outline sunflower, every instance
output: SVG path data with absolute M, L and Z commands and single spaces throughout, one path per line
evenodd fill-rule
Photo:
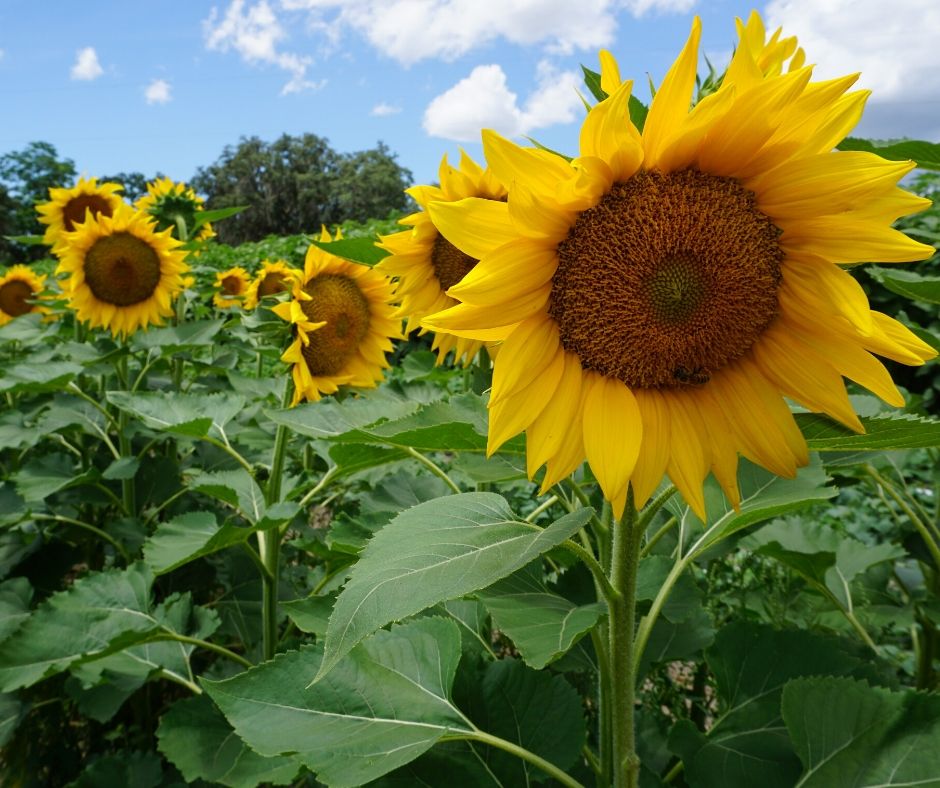
M 77 230 L 65 236 L 67 245 L 56 272 L 70 274 L 64 288 L 79 320 L 110 329 L 113 335 L 128 335 L 140 327 L 162 323 L 162 318 L 173 314 L 172 301 L 183 288 L 183 277 L 189 270 L 179 242 L 172 238 L 170 230 L 158 231 L 148 215 L 122 204 L 112 216 L 101 215 L 79 226 Z
M 16 317 L 31 312 L 47 312 L 48 310 L 32 302 L 38 299 L 45 287 L 46 275 L 38 275 L 25 265 L 14 265 L 8 269 L 0 279 L 0 326 L 4 325 Z
M 326 224 L 321 224 L 321 233 L 318 240 L 322 243 L 329 243 L 334 241 L 343 240 L 343 235 L 341 227 L 337 227 L 335 235 L 331 235 L 325 225 Z
M 274 261 L 264 260 L 259 271 L 251 282 L 246 292 L 243 305 L 245 309 L 254 309 L 263 298 L 291 290 L 295 280 L 301 276 L 302 272 L 292 267 L 285 260 L 278 260 Z
M 463 278 L 478 263 L 478 259 L 458 249 L 439 233 L 426 207 L 433 201 L 453 202 L 470 197 L 498 200 L 506 198 L 506 190 L 489 169 L 483 170 L 462 150 L 459 170 L 450 166 L 445 155 L 439 169 L 440 187 L 422 185 L 406 190 L 424 210 L 401 219 L 399 223 L 412 229 L 381 237 L 380 247 L 391 253 L 376 266 L 397 279 L 396 298 L 402 304 L 395 315 L 407 320 L 407 333 L 419 328 L 422 334 L 428 330 L 421 326 L 421 318 L 457 304 L 455 300 L 447 295 L 447 290 L 460 283 Z M 455 362 L 470 363 L 482 346 L 482 342 L 437 332 L 431 347 L 438 352 L 437 363 L 441 363 L 452 349 L 455 353 Z
M 53 253 L 60 254 L 66 233 L 74 231 L 78 225 L 85 221 L 89 212 L 93 218 L 99 215 L 112 216 L 117 208 L 124 203 L 119 193 L 123 188 L 120 184 L 107 182 L 99 185 L 96 178 L 87 179 L 81 177 L 73 188 L 49 188 L 50 202 L 37 205 L 38 219 L 40 223 L 48 225 L 44 233 L 43 242 L 53 247 Z
M 193 232 L 199 213 L 204 212 L 204 200 L 195 193 L 193 189 L 183 182 L 174 183 L 170 178 L 162 177 L 147 184 L 147 194 L 143 195 L 134 203 L 134 207 L 147 213 L 154 218 L 159 230 L 172 229 L 174 236 L 178 237 L 180 224 L 184 225 L 189 240 L 206 240 L 216 235 L 209 222 L 201 223 Z
M 214 294 L 213 303 L 220 308 L 226 308 L 241 305 L 244 301 L 248 290 L 251 285 L 251 277 L 243 267 L 233 267 L 226 271 L 217 273 L 214 287 L 218 291 Z
M 366 266 L 342 259 L 311 244 L 306 256 L 304 273 L 294 282 L 291 300 L 276 305 L 272 311 L 293 324 L 295 334 L 293 342 L 280 358 L 293 365 L 292 374 L 295 387 L 292 405 L 302 400 L 317 401 L 322 395 L 336 392 L 341 385 L 372 388 L 382 379 L 382 370 L 389 366 L 384 354 L 392 349 L 391 338 L 400 338 L 400 321 L 394 317 L 392 285 L 385 275 Z
M 450 293 L 463 303 L 425 319 L 423 325 L 463 337 L 504 342 L 493 369 L 488 451 L 525 429 L 529 475 L 546 463 L 543 490 L 574 471 L 586 457 L 607 499 L 622 513 L 630 485 L 637 505 L 645 503 L 667 473 L 697 515 L 705 519 L 703 481 L 711 470 L 731 503 L 738 506 L 737 454 L 789 478 L 808 461 L 807 445 L 784 398 L 863 431 L 846 393 L 845 376 L 899 408 L 905 401 L 873 353 L 914 366 L 936 354 L 900 323 L 871 309 L 861 287 L 839 265 L 865 261 L 900 262 L 924 259 L 935 251 L 891 228 L 892 221 L 930 204 L 896 186 L 914 163 L 887 161 L 871 153 L 833 151 L 859 119 L 867 92 L 847 92 L 858 76 L 811 83 L 811 67 L 783 71 L 783 54 L 758 62 L 772 44 L 754 40 L 753 25 L 746 26 L 721 87 L 691 108 L 701 26 L 696 18 L 689 40 L 656 92 L 641 134 L 629 121 L 630 82 L 621 82 L 612 55 L 602 52 L 602 86 L 610 95 L 589 111 L 580 131 L 580 157 L 570 161 L 540 150 L 520 147 L 492 132 L 483 132 L 486 160 L 499 180 L 510 185 L 508 202 L 477 199 L 429 203 L 431 218 L 448 241 L 480 263 Z

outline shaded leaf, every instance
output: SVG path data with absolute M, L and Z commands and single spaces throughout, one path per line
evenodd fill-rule
M 255 523 L 261 519 L 265 511 L 264 495 L 260 487 L 246 470 L 240 468 L 236 470 L 198 473 L 188 484 L 191 489 L 204 493 L 224 502 L 235 509 L 250 522 Z
M 370 237 L 363 237 L 359 238 L 346 238 L 330 242 L 322 242 L 312 238 L 312 244 L 332 254 L 345 259 L 371 266 L 376 264 L 389 254 L 386 250 L 377 248 L 375 239 Z
M 215 514 L 208 512 L 188 512 L 158 525 L 154 533 L 143 546 L 144 559 L 157 575 L 164 574 L 198 558 L 246 541 L 253 534 L 253 530 L 228 524 L 219 526 Z
M 147 427 L 190 437 L 204 437 L 211 434 L 218 438 L 222 433 L 225 424 L 237 415 L 244 408 L 245 400 L 239 395 L 231 393 L 193 394 L 154 392 L 131 393 L 120 391 L 108 391 L 106 397 L 110 403 L 140 419 Z
M 156 754 L 149 752 L 123 752 L 121 753 L 102 756 L 87 766 L 78 779 L 69 784 L 69 788 L 126 788 L 131 785 L 135 788 L 154 788 L 163 782 L 161 759 Z
M 816 414 L 797 414 L 796 418 L 811 450 L 824 452 L 843 451 L 872 451 L 935 447 L 940 445 L 940 420 L 921 417 L 909 414 L 886 413 L 873 417 L 861 418 L 867 433 L 858 434 L 824 416 Z
M 38 393 L 64 389 L 72 379 L 83 371 L 82 366 L 71 362 L 47 362 L 42 364 L 30 363 L 23 363 L 0 369 L 0 392 L 8 392 L 12 393 L 25 392 Z
M 169 326 L 150 329 L 142 332 L 138 331 L 133 336 L 132 343 L 134 347 L 144 349 L 159 348 L 165 353 L 192 347 L 213 345 L 216 336 L 224 323 L 222 318 L 213 320 L 206 320 L 186 321 L 177 326 Z

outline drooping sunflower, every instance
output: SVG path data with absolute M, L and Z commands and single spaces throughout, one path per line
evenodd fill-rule
M 142 327 L 162 323 L 162 319 L 173 314 L 172 301 L 184 287 L 183 277 L 189 270 L 179 243 L 170 235 L 170 229 L 159 232 L 147 214 L 122 205 L 110 216 L 101 215 L 79 226 L 77 230 L 66 235 L 66 248 L 57 269 L 58 274 L 69 274 L 64 289 L 79 320 L 110 329 L 113 335 L 127 335 Z
M 243 267 L 236 266 L 225 271 L 217 273 L 214 287 L 216 291 L 213 297 L 213 303 L 221 309 L 242 305 L 245 301 L 247 292 L 251 285 L 251 276 Z
M 637 506 L 647 501 L 666 473 L 701 519 L 705 516 L 703 482 L 710 470 L 734 506 L 740 499 L 736 476 L 738 453 L 781 476 L 790 477 L 809 460 L 806 445 L 784 397 L 862 432 L 842 377 L 855 381 L 896 407 L 905 401 L 874 354 L 917 366 L 936 354 L 896 320 L 871 310 L 861 287 L 839 264 L 915 261 L 935 251 L 891 228 L 892 221 L 930 204 L 896 186 L 914 163 L 887 161 L 871 153 L 833 150 L 859 120 L 867 92 L 848 92 L 858 75 L 811 83 L 811 67 L 784 71 L 781 53 L 760 64 L 769 44 L 756 40 L 751 18 L 720 88 L 691 108 L 701 24 L 696 20 L 687 44 L 656 92 L 641 134 L 631 122 L 628 110 L 631 82 L 621 82 L 613 56 L 602 52 L 602 87 L 609 95 L 588 113 L 580 133 L 580 157 L 572 161 L 514 144 L 491 132 L 484 132 L 485 158 L 499 180 L 510 185 L 508 203 L 478 199 L 430 203 L 431 218 L 449 242 L 480 262 L 450 293 L 463 303 L 425 319 L 430 328 L 480 340 L 502 340 L 490 400 L 489 451 L 525 429 L 529 476 L 546 463 L 545 489 L 587 461 L 619 516 L 631 485 Z
M 194 230 L 198 215 L 204 211 L 204 200 L 199 196 L 185 182 L 175 182 L 164 176 L 147 184 L 147 194 L 143 195 L 134 203 L 134 207 L 149 214 L 155 220 L 159 230 L 172 229 L 174 236 L 178 236 L 180 221 L 184 224 L 189 240 L 206 240 L 216 235 L 209 222 L 202 223 Z
M 272 311 L 292 324 L 295 332 L 294 341 L 280 358 L 291 365 L 294 385 L 293 405 L 302 400 L 317 401 L 325 394 L 335 393 L 341 385 L 371 388 L 382 379 L 383 370 L 389 366 L 384 354 L 392 349 L 391 339 L 400 337 L 400 322 L 394 315 L 392 285 L 385 275 L 367 266 L 342 259 L 311 244 L 306 256 L 303 274 L 294 283 L 290 300 L 276 305 Z
M 270 261 L 263 260 L 260 269 L 250 283 L 246 292 L 243 304 L 245 309 L 254 309 L 263 298 L 287 291 L 292 289 L 294 281 L 300 277 L 303 272 L 293 267 L 283 260 Z
M 375 266 L 397 279 L 396 298 L 401 302 L 396 316 L 407 320 L 407 332 L 417 329 L 424 333 L 428 330 L 420 325 L 422 318 L 457 304 L 456 300 L 447 295 L 447 290 L 456 285 L 476 266 L 478 259 L 458 249 L 440 233 L 427 209 L 428 204 L 435 201 L 455 202 L 466 198 L 505 199 L 506 189 L 489 169 L 484 170 L 462 151 L 459 168 L 452 167 L 444 155 L 439 171 L 440 187 L 421 185 L 406 190 L 423 209 L 402 219 L 398 222 L 412 229 L 381 237 L 379 245 L 391 254 Z M 438 352 L 437 363 L 441 363 L 452 349 L 455 362 L 470 363 L 482 346 L 482 341 L 437 332 L 431 347 Z
M 31 303 L 39 298 L 45 288 L 46 276 L 37 274 L 26 265 L 14 265 L 5 271 L 4 275 L 0 279 L 0 326 L 4 325 L 17 317 L 34 311 L 47 312 L 48 310 L 36 303 Z
M 44 243 L 51 245 L 55 254 L 60 254 L 65 234 L 74 231 L 78 225 L 85 221 L 88 213 L 93 217 L 99 215 L 112 216 L 117 208 L 124 203 L 119 193 L 123 188 L 120 184 L 107 182 L 99 185 L 96 178 L 86 179 L 81 176 L 73 188 L 49 188 L 50 201 L 37 205 L 38 219 L 40 223 L 47 225 L 43 238 Z

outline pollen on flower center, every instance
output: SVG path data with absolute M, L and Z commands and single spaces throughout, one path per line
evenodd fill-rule
M 28 299 L 34 298 L 35 294 L 31 287 L 26 282 L 15 280 L 7 282 L 0 287 L 0 312 L 15 318 L 31 311 L 32 305 L 28 303 Z
M 160 282 L 161 274 L 160 260 L 156 251 L 146 242 L 127 232 L 120 232 L 98 239 L 86 253 L 84 268 L 85 282 L 99 301 L 119 306 L 128 306 L 144 301 L 152 296 Z
M 445 239 L 442 235 L 438 235 L 434 242 L 431 258 L 431 265 L 440 283 L 441 289 L 445 291 L 460 282 L 477 264 L 478 260 L 466 254 Z
M 633 388 L 674 387 L 704 382 L 711 373 L 744 354 L 776 317 L 780 266 L 784 255 L 778 244 L 779 230 L 756 206 L 755 199 L 736 179 L 712 175 L 691 169 L 669 174 L 642 171 L 624 183 L 615 184 L 596 206 L 582 213 L 558 248 L 559 265 L 552 281 L 549 312 L 558 325 L 563 347 L 578 356 L 583 367 L 621 380 Z
M 325 274 L 312 279 L 303 289 L 312 298 L 299 302 L 306 317 L 313 322 L 326 322 L 326 325 L 308 334 L 309 343 L 302 348 L 302 354 L 312 375 L 317 376 L 335 375 L 342 371 L 350 357 L 355 354 L 369 330 L 370 313 L 368 301 L 353 279 L 343 275 Z
M 73 231 L 76 225 L 84 222 L 86 218 L 86 211 L 90 209 L 93 216 L 103 215 L 109 217 L 113 216 L 110 203 L 103 197 L 97 194 L 81 194 L 69 200 L 63 209 L 63 225 L 67 231 Z

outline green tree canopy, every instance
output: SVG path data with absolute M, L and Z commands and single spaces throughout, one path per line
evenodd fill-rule
M 233 244 L 257 240 L 271 234 L 283 235 L 318 231 L 321 224 L 337 223 L 347 219 L 364 220 L 406 208 L 408 198 L 402 191 L 412 182 L 411 172 L 397 164 L 395 155 L 381 142 L 375 149 L 343 155 L 332 149 L 327 140 L 314 134 L 292 136 L 285 134 L 270 144 L 257 137 L 242 138 L 237 146 L 227 146 L 214 164 L 198 170 L 191 185 L 207 197 L 210 210 L 245 204 L 251 208 L 219 225 L 220 241 Z

